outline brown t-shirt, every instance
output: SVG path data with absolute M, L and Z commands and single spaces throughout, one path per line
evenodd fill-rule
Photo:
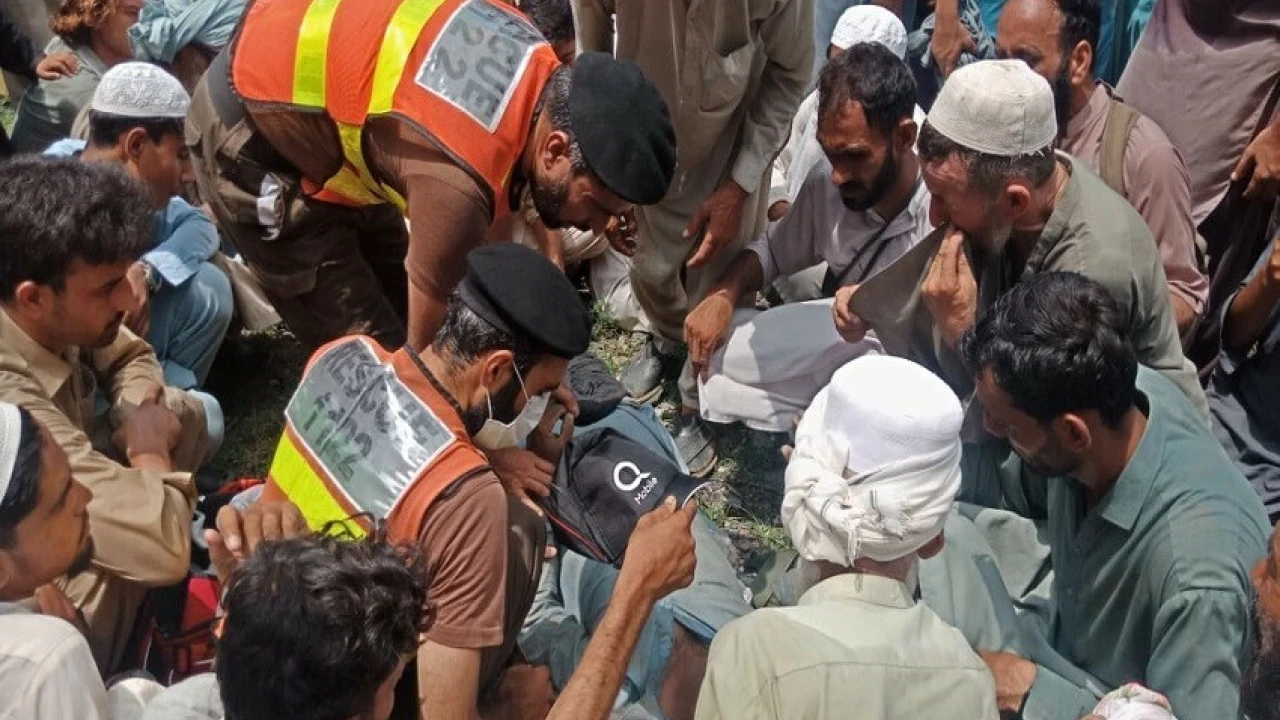
M 435 611 L 434 621 L 426 636 L 429 641 L 460 649 L 479 649 L 501 645 L 503 640 L 507 563 L 507 498 L 495 474 L 487 471 L 466 479 L 441 494 L 428 510 L 420 540 L 430 575 L 428 599 Z
M 373 118 L 366 127 L 364 149 L 372 171 L 381 180 L 401 193 L 407 199 L 410 225 L 410 243 L 405 265 L 411 288 L 425 294 L 444 298 L 465 275 L 465 254 L 484 242 L 493 214 L 493 202 L 486 187 L 429 138 L 396 117 Z M 245 106 L 257 129 L 280 155 L 307 177 L 319 182 L 332 176 L 343 163 L 342 150 L 334 124 L 326 115 L 273 107 L 256 107 L 250 103 Z M 415 337 L 414 327 L 408 328 L 411 345 L 420 347 L 431 339 Z

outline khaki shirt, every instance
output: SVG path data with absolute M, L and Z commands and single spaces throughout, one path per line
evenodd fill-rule
M 24 406 L 57 440 L 68 456 L 73 476 L 95 495 L 88 508 L 95 549 L 94 565 L 120 578 L 151 587 L 179 582 L 188 569 L 192 517 L 196 492 L 189 472 L 158 473 L 126 467 L 96 450 L 92 442 L 95 388 L 100 384 L 117 417 L 135 407 L 153 385 L 164 385 L 162 372 L 151 347 L 124 327 L 111 345 L 97 350 L 70 348 L 62 357 L 51 353 L 24 333 L 4 311 L 0 311 L 0 400 Z
M 917 718 L 952 718 L 968 720 L 997 719 L 994 682 L 987 668 L 956 629 L 948 625 L 924 605 L 914 601 L 905 584 L 888 578 L 853 573 L 830 578 L 806 591 L 796 607 L 761 609 L 729 624 L 718 633 L 712 645 L 696 712 L 696 720 L 751 720 L 877 718 L 888 720 L 913 720 Z

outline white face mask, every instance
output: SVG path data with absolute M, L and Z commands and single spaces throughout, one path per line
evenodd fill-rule
M 473 438 L 476 445 L 484 449 L 497 450 L 522 445 L 541 420 L 549 401 L 549 393 L 544 393 L 534 397 L 529 396 L 519 372 L 513 364 L 513 369 L 526 400 L 525 406 L 519 415 L 509 423 L 498 422 L 493 416 L 491 398 L 486 387 L 486 392 L 489 416 L 480 430 Z

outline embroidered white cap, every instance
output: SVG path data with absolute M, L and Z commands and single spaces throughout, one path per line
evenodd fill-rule
M 8 403 L 0 403 L 0 502 L 4 497 L 11 481 L 21 440 L 21 420 L 18 406 Z
M 91 106 L 94 111 L 119 116 L 135 118 L 185 118 L 190 106 L 190 96 L 175 77 L 156 65 L 143 62 L 126 62 L 113 67 L 104 74 L 94 94 Z
M 969 149 L 996 156 L 1015 157 L 1041 151 L 1055 142 L 1058 132 L 1052 91 L 1047 81 L 1019 60 L 988 60 L 973 63 L 958 69 L 947 79 L 928 114 L 927 123 L 948 139 Z
M 907 32 L 905 26 L 895 13 L 885 8 L 874 5 L 860 5 L 849 8 L 841 15 L 835 27 L 830 43 L 841 50 L 846 50 L 858 43 L 871 42 L 880 44 L 886 47 L 901 59 L 905 59 L 907 47 Z

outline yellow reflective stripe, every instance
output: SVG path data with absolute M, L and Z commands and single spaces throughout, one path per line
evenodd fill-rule
M 397 205 L 402 211 L 408 206 L 403 197 L 392 188 L 377 181 L 365 162 L 362 145 L 362 127 L 340 123 L 336 123 L 340 138 L 348 165 L 326 183 L 325 187 L 353 199 L 371 203 L 383 203 L 389 201 Z
M 393 15 L 384 34 L 375 71 L 368 113 L 374 115 L 388 112 L 392 109 L 395 92 L 401 81 L 410 54 L 429 20 L 443 4 L 445 0 L 404 0 Z
M 328 522 L 346 520 L 349 514 L 330 493 L 325 483 L 315 473 L 306 459 L 293 443 L 286 432 L 278 445 L 269 475 L 281 490 L 300 510 L 312 530 L 320 531 Z M 366 533 L 358 522 L 344 522 L 355 538 L 363 537 Z
M 326 68 L 330 30 L 336 12 L 341 0 L 312 0 L 305 14 L 300 28 L 295 60 L 293 96 L 293 103 L 307 107 L 324 107 L 326 94 Z

